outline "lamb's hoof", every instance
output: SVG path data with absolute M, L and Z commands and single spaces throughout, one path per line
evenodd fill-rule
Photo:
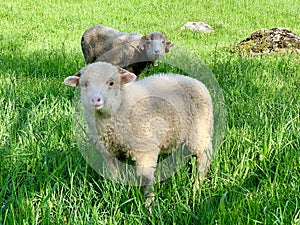
M 153 204 L 154 200 L 154 193 L 149 193 L 147 196 L 147 198 L 145 204 L 146 208 L 148 208 Z
M 200 187 L 200 183 L 197 179 L 195 183 L 194 184 L 194 188 L 193 186 L 194 191 L 198 191 Z
M 152 212 L 151 207 L 154 203 L 154 198 L 155 200 L 154 193 L 148 193 L 147 196 L 145 203 L 145 207 L 146 207 L 150 216 L 152 216 Z

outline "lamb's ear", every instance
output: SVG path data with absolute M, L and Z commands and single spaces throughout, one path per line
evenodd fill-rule
M 166 44 L 165 52 L 167 53 L 171 50 L 169 49 L 174 46 L 174 43 L 169 41 L 167 41 Z
M 121 84 L 125 84 L 131 82 L 135 80 L 137 76 L 134 74 L 122 68 L 119 68 L 118 71 L 119 75 L 120 73 L 121 79 Z
M 149 35 L 143 35 L 141 39 L 140 38 L 139 46 L 138 46 L 140 50 L 144 50 L 145 41 L 147 40 L 148 36 Z
M 69 86 L 78 87 L 79 85 L 79 81 L 81 74 L 81 72 L 79 71 L 77 72 L 73 75 L 68 77 L 64 80 L 64 84 Z

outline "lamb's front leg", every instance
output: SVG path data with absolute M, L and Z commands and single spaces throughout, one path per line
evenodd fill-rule
M 136 166 L 136 170 L 139 181 L 141 181 L 141 185 L 143 186 L 144 195 L 147 197 L 146 204 L 146 208 L 150 206 L 154 200 L 153 186 L 154 184 L 154 175 L 156 168 L 158 156 L 158 152 L 156 151 L 136 151 L 132 154 L 132 158 L 134 159 Z
M 118 178 L 119 172 L 117 167 L 116 169 L 116 167 L 118 160 L 112 155 L 108 152 L 104 146 L 104 145 L 99 139 L 94 137 L 95 138 L 91 138 L 91 140 L 93 143 L 96 149 L 101 155 L 101 158 L 102 156 L 104 162 L 101 162 L 101 166 L 99 166 L 99 172 L 104 175 L 108 178 L 111 178 L 111 180 L 117 181 L 119 177 Z

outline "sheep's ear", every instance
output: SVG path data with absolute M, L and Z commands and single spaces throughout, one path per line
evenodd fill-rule
M 64 84 L 69 86 L 78 87 L 79 85 L 79 81 L 81 74 L 81 72 L 79 71 L 77 72 L 73 75 L 68 77 L 64 80 Z
M 148 37 L 147 35 L 143 35 L 141 39 L 140 38 L 139 46 L 138 46 L 140 50 L 144 50 L 145 41 L 149 38 Z
M 124 69 L 120 68 L 119 67 L 118 71 L 121 77 L 121 84 L 125 84 L 131 82 L 135 80 L 137 76 L 134 74 Z
M 170 51 L 170 48 L 174 46 L 174 43 L 169 41 L 168 42 L 167 40 L 166 45 L 165 51 L 166 53 Z

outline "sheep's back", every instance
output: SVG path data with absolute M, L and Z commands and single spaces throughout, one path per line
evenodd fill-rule
M 202 83 L 194 79 L 180 75 L 157 75 L 129 84 L 126 88 L 123 101 L 127 103 L 121 106 L 122 117 L 118 115 L 118 118 L 123 118 L 126 123 L 119 123 L 124 125 L 123 130 L 126 130 L 124 140 L 135 140 L 130 143 L 136 146 L 140 141 L 141 149 L 144 142 L 153 147 L 158 145 L 159 148 L 166 149 L 175 143 L 183 143 L 193 131 L 197 132 L 198 127 L 202 119 L 209 120 L 212 114 L 212 109 L 211 100 L 208 91 Z
M 121 32 L 112 28 L 104 26 L 98 25 L 92 27 L 85 32 L 82 37 L 81 44 L 83 53 L 87 63 L 91 63 L 96 61 L 105 61 L 113 63 L 111 64 L 117 64 L 112 60 L 118 55 L 122 55 L 117 53 L 121 50 L 126 51 L 130 45 L 138 46 L 139 41 L 142 35 L 136 33 L 132 33 L 132 34 Z M 123 57 L 130 57 L 130 55 L 126 55 L 128 56 Z

